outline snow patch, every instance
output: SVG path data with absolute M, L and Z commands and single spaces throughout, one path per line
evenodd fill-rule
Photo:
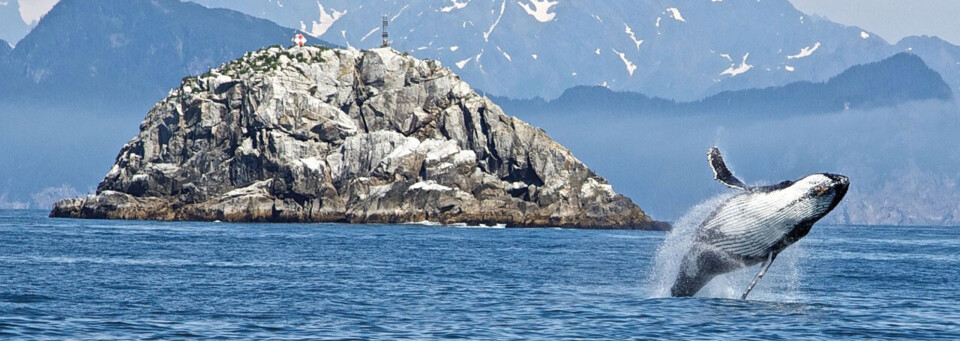
M 870 38 L 870 34 L 864 31 L 861 31 L 860 36 L 862 39 L 866 39 Z
M 329 14 L 318 0 L 317 4 L 320 14 L 319 21 L 312 21 L 312 27 L 308 32 L 306 24 L 301 21 L 301 31 L 303 31 L 314 37 L 319 37 L 325 34 L 334 23 L 340 19 L 343 15 L 348 14 L 346 10 L 340 12 L 336 11 L 331 8 Z
M 497 45 L 497 50 L 502 53 L 502 54 L 507 60 L 512 62 L 512 59 L 510 55 L 504 51 L 498 46 Z
M 539 59 L 538 58 L 538 54 L 531 54 L 531 57 L 535 60 Z
M 453 52 L 457 51 L 459 48 L 459 46 L 452 46 L 448 48 L 451 50 L 449 51 Z
M 793 66 L 787 65 L 784 67 L 786 71 L 792 72 L 796 70 L 795 69 Z
M 556 12 L 549 13 L 552 7 L 558 4 L 558 1 L 542 0 L 530 0 L 533 6 L 527 4 L 522 2 L 518 2 L 518 5 L 524 9 L 527 14 L 533 16 L 538 22 L 544 23 L 552 21 L 556 16 Z
M 601 50 L 598 48 L 597 48 L 594 53 L 598 55 L 600 55 L 601 54 Z
M 449 0 L 453 3 L 451 4 L 453 5 L 441 8 L 441 12 L 445 12 L 444 13 L 465 8 L 469 3 L 469 0 L 466 1 L 461 3 L 455 0 Z
M 456 63 L 455 64 L 458 68 L 459 69 L 464 69 L 462 68 L 474 58 L 472 57 L 463 60 Z
M 616 49 L 612 49 L 614 53 L 618 55 L 625 65 L 628 72 L 631 77 L 637 68 L 637 66 L 626 58 L 626 54 L 618 51 Z
M 660 17 L 658 17 L 655 23 L 655 27 L 660 27 L 660 25 L 662 18 Z
M 397 12 L 390 20 L 390 22 L 392 22 L 396 20 L 405 10 L 409 8 L 409 4 L 407 5 L 406 5 Z
M 624 24 L 625 28 L 625 32 L 634 43 L 635 44 L 638 51 L 641 45 L 645 41 L 641 39 L 637 39 L 635 34 L 631 27 L 625 23 Z M 599 49 L 597 53 L 598 55 L 599 53 Z
M 677 8 L 672 7 L 665 9 L 670 13 L 672 18 L 678 21 L 682 22 L 686 22 Z
M 814 46 L 810 47 L 806 47 L 802 48 L 800 52 L 798 54 L 789 56 L 786 58 L 791 59 L 797 59 L 807 57 L 811 55 L 821 46 L 821 42 L 816 42 Z
M 729 75 L 732 77 L 742 74 L 748 71 L 753 68 L 753 65 L 747 64 L 747 59 L 750 53 L 746 53 L 743 57 L 741 62 L 739 66 L 732 65 L 727 69 L 723 71 L 720 75 Z
M 341 35 L 344 41 L 347 45 L 348 50 L 349 49 L 352 48 L 352 47 L 349 42 L 346 36 L 346 30 L 342 30 L 341 33 Z
M 496 20 L 495 21 L 488 30 L 483 35 L 485 42 L 489 42 L 489 37 L 499 23 L 502 18 L 505 11 L 505 6 L 506 0 L 504 0 L 501 5 L 500 13 Z
M 362 42 L 366 39 L 371 36 L 379 30 L 380 30 L 380 27 L 375 27 L 372 29 L 359 40 Z

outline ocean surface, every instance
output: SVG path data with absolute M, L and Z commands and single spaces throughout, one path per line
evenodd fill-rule
M 960 228 L 922 227 L 873 227 L 816 225 L 810 234 L 779 257 L 747 301 L 736 299 L 755 273 L 755 267 L 721 280 L 702 297 L 678 299 L 661 297 L 667 278 L 657 278 L 657 260 L 677 252 L 661 247 L 667 232 L 472 228 L 412 225 L 260 224 L 177 223 L 49 219 L 43 211 L 0 211 L 0 338 L 95 339 L 263 338 L 376 339 L 741 339 L 770 340 L 859 338 L 960 339 Z

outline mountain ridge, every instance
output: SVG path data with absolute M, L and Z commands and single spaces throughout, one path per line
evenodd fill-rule
M 853 109 L 868 109 L 921 100 L 952 100 L 954 95 L 939 73 L 927 66 L 922 59 L 915 55 L 903 52 L 877 62 L 855 65 L 823 82 L 802 81 L 768 88 L 727 91 L 695 101 L 681 102 L 649 96 L 642 93 L 615 91 L 599 86 L 581 86 L 568 89 L 557 99 L 547 101 L 541 98 L 522 100 L 499 97 L 494 97 L 508 111 L 522 116 L 529 113 L 568 112 L 593 110 L 603 113 L 646 114 L 681 114 L 771 115 L 775 116 L 835 112 Z
M 641 92 L 657 97 L 683 101 L 696 100 L 725 91 L 776 86 L 798 81 L 820 82 L 854 65 L 878 61 L 908 49 L 904 46 L 891 44 L 872 32 L 857 27 L 838 24 L 819 16 L 801 13 L 788 0 L 668 2 L 648 0 L 630 2 L 612 1 L 569 2 L 491 1 L 386 1 L 375 4 L 362 4 L 347 0 L 328 0 L 319 5 L 312 2 L 278 4 L 258 1 L 194 0 L 208 6 L 233 8 L 271 19 L 290 27 L 318 27 L 314 35 L 344 45 L 373 47 L 380 43 L 376 36 L 381 14 L 387 13 L 394 47 L 419 57 L 439 60 L 456 67 L 463 78 L 493 95 L 517 98 L 556 98 L 563 90 L 580 85 L 606 85 L 615 90 Z M 952 67 L 948 63 L 933 62 L 941 58 L 936 52 L 917 49 L 916 53 L 944 76 L 954 92 L 960 91 L 960 78 L 947 76 Z M 527 77 L 503 78 L 501 74 L 523 74 Z M 954 45 L 940 41 L 941 48 L 948 49 Z
M 169 0 L 135 0 L 131 1 L 109 0 L 63 0 L 56 4 L 8 55 L 9 73 L 5 81 L 0 81 L 1 100 L 9 103 L 30 102 L 42 97 L 48 102 L 88 102 L 91 106 L 100 101 L 116 101 L 118 92 L 131 103 L 154 102 L 178 83 L 182 74 L 198 74 L 250 50 L 288 42 L 294 31 L 269 21 L 226 9 L 210 9 L 194 3 Z

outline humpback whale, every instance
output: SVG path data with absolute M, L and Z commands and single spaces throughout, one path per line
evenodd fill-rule
M 843 175 L 824 173 L 812 174 L 795 181 L 784 181 L 776 185 L 751 187 L 735 177 L 725 164 L 718 148 L 713 146 L 708 153 L 708 161 L 714 172 L 714 178 L 726 186 L 743 192 L 724 201 L 700 224 L 694 233 L 691 248 L 683 258 L 678 275 L 671 289 L 671 295 L 675 297 L 693 296 L 716 276 L 761 263 L 760 270 L 742 295 L 743 300 L 762 277 L 780 252 L 806 235 L 814 224 L 837 206 L 848 190 L 850 180 Z

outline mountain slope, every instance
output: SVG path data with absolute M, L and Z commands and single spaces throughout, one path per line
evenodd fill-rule
M 328 0 L 317 2 L 283 2 L 255 0 L 195 0 L 205 5 L 238 9 L 307 31 L 336 43 L 366 48 L 379 46 L 380 14 L 389 15 L 392 46 L 422 58 L 437 59 L 454 68 L 468 81 L 491 94 L 516 98 L 544 97 L 554 98 L 567 88 L 579 85 L 606 85 L 615 90 L 640 92 L 658 97 L 689 101 L 724 91 L 775 86 L 800 81 L 823 81 L 854 65 L 877 61 L 905 50 L 891 45 L 876 35 L 858 28 L 845 26 L 799 12 L 786 0 L 742 1 L 673 1 L 645 0 L 628 2 L 611 0 L 592 1 L 472 0 L 431 1 L 426 0 L 367 2 Z M 960 85 L 960 80 L 947 79 L 956 91 Z M 930 62 L 937 71 L 945 73 L 940 64 Z M 523 75 L 519 77 L 505 77 L 501 75 Z
M 507 112 L 522 117 L 530 115 L 561 115 L 577 113 L 608 114 L 662 114 L 681 115 L 698 114 L 763 116 L 768 117 L 831 112 L 891 106 L 912 101 L 935 100 L 947 101 L 953 98 L 953 94 L 939 73 L 931 69 L 916 55 L 901 53 L 881 61 L 854 66 L 824 82 L 796 82 L 784 86 L 723 92 L 697 101 L 687 102 L 677 102 L 630 92 L 616 92 L 603 87 L 577 87 L 566 90 L 558 99 L 547 101 L 541 99 L 523 100 L 496 98 Z
M 5 41 L 4 40 L 0 40 L 0 65 L 1 65 L 7 62 L 7 58 L 12 51 L 12 49 L 9 44 Z
M 237 57 L 246 51 L 274 44 L 289 44 L 293 31 L 270 22 L 233 11 L 207 8 L 193 3 L 170 0 L 65 0 L 58 3 L 17 46 L 9 57 L 14 74 L 4 77 L 15 81 L 4 84 L 5 101 L 32 101 L 39 97 L 52 101 L 124 101 L 138 104 L 147 98 L 150 104 L 178 83 L 181 75 L 201 73 L 218 64 Z
M 0 40 L 4 40 L 8 42 L 16 42 L 23 38 L 28 33 L 32 27 L 24 22 L 19 11 L 20 9 L 19 1 L 15 0 L 7 0 L 3 1 L 0 1 Z

